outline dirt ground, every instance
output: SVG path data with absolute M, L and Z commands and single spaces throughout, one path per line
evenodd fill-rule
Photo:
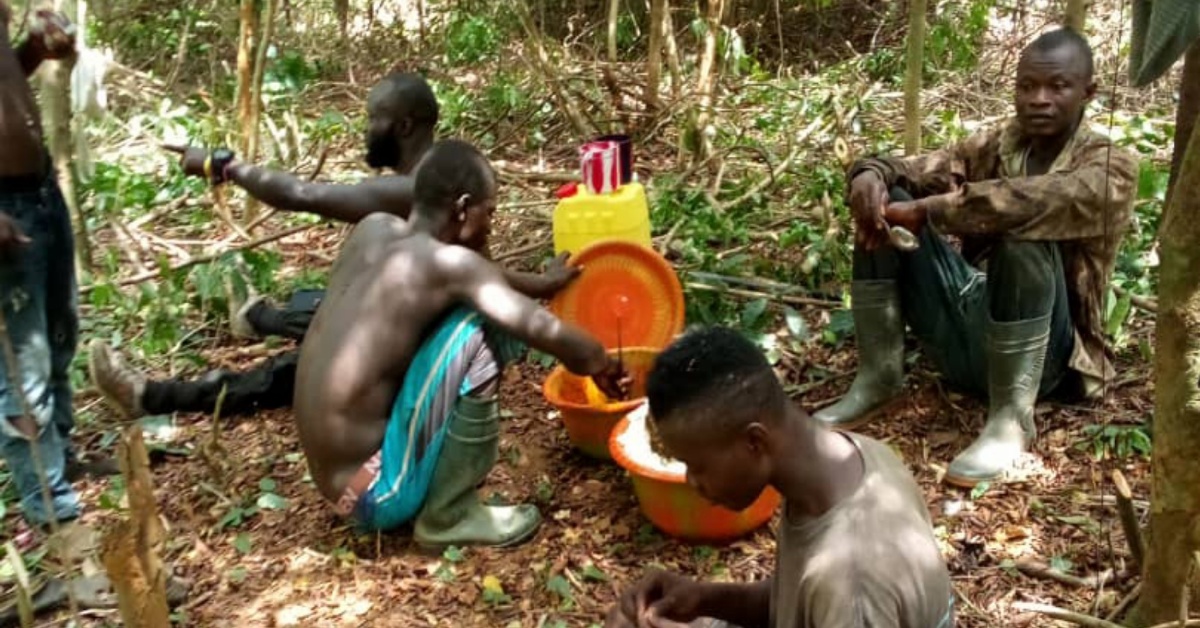
M 439 557 L 421 555 L 405 534 L 360 536 L 333 515 L 308 478 L 288 410 L 272 411 L 225 425 L 220 436 L 231 472 L 217 478 L 199 455 L 169 456 L 153 466 L 160 504 L 170 527 L 169 557 L 179 574 L 194 582 L 185 609 L 187 626 L 598 626 L 617 592 L 651 565 L 677 570 L 701 578 L 743 581 L 768 577 L 773 565 L 773 525 L 725 547 L 692 546 L 662 537 L 641 516 L 628 480 L 617 466 L 588 459 L 572 449 L 558 417 L 541 397 L 540 384 L 547 370 L 523 363 L 506 375 L 501 460 L 481 490 L 507 502 L 532 501 L 540 507 L 546 522 L 532 543 L 510 550 L 469 549 Z M 938 482 L 941 466 L 968 443 L 985 416 L 981 403 L 943 391 L 921 362 L 910 368 L 909 393 L 891 415 L 860 431 L 893 444 L 909 464 L 923 488 L 956 583 L 960 627 L 1050 625 L 1046 619 L 1012 610 L 1015 601 L 1037 601 L 1104 616 L 1133 585 L 1126 573 L 1097 590 L 1021 575 L 1015 561 L 1034 559 L 1084 577 L 1128 564 L 1127 549 L 1112 502 L 1111 469 L 1122 469 L 1140 499 L 1146 499 L 1148 466 L 1142 459 L 1096 462 L 1083 428 L 1091 423 L 1126 424 L 1143 420 L 1153 409 L 1146 363 L 1126 363 L 1105 401 L 1079 406 L 1039 406 L 1040 438 L 1022 479 L 971 495 Z M 280 510 L 261 510 L 236 526 L 218 526 L 233 502 L 255 501 L 268 477 L 287 506 Z M 262 345 L 226 345 L 207 356 L 216 364 L 245 365 L 266 352 Z M 838 373 L 854 368 L 850 346 L 834 353 L 817 341 L 807 359 Z M 837 397 L 850 379 L 831 378 L 797 400 L 811 410 Z M 181 443 L 193 448 L 211 436 L 207 417 L 180 416 Z M 118 515 L 95 507 L 86 518 L 100 525 Z M 504 597 L 484 596 L 484 578 L 503 589 Z M 95 505 L 103 484 L 92 482 L 84 494 Z M 819 309 L 805 313 L 818 326 Z M 799 384 L 801 375 L 785 374 Z

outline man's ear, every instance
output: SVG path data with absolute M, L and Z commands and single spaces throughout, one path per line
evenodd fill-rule
M 1095 96 L 1098 90 L 1098 86 L 1096 80 L 1091 80 L 1085 89 L 1085 96 L 1084 98 L 1085 102 L 1092 100 Z
M 407 137 L 411 135 L 415 126 L 411 117 L 402 117 L 397 124 L 398 134 L 402 137 Z
M 763 424 L 756 422 L 752 422 L 744 428 L 743 434 L 745 438 L 747 445 L 754 454 L 762 456 L 767 454 L 770 444 L 770 440 L 768 430 Z

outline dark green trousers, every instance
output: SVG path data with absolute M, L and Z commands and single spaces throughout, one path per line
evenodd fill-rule
M 920 248 L 907 253 L 888 246 L 869 252 L 855 247 L 852 273 L 855 280 L 893 279 L 899 283 L 902 311 L 906 323 L 945 378 L 956 387 L 984 397 L 988 393 L 986 335 L 989 321 L 1013 322 L 1052 314 L 1051 334 L 1038 396 L 1074 396 L 1077 384 L 1067 365 L 1074 347 L 1074 334 L 1061 256 L 1057 242 L 999 239 L 986 256 L 986 274 L 970 264 L 929 224 L 919 234 Z M 909 193 L 897 186 L 891 190 L 891 200 L 911 200 Z

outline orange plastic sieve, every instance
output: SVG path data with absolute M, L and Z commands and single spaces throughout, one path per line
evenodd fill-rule
M 569 265 L 583 267 L 583 273 L 551 301 L 550 308 L 558 317 L 580 326 L 592 334 L 607 348 L 612 349 L 620 346 L 665 348 L 684 326 L 684 301 L 682 287 L 676 274 L 668 261 L 652 249 L 635 243 L 617 240 L 605 240 L 590 245 L 571 258 Z

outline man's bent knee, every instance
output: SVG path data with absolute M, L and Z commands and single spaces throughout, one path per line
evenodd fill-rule
M 1003 239 L 996 244 L 987 261 L 987 271 L 990 276 L 999 276 L 1052 287 L 1055 276 L 1061 267 L 1056 243 L 1049 242 Z

